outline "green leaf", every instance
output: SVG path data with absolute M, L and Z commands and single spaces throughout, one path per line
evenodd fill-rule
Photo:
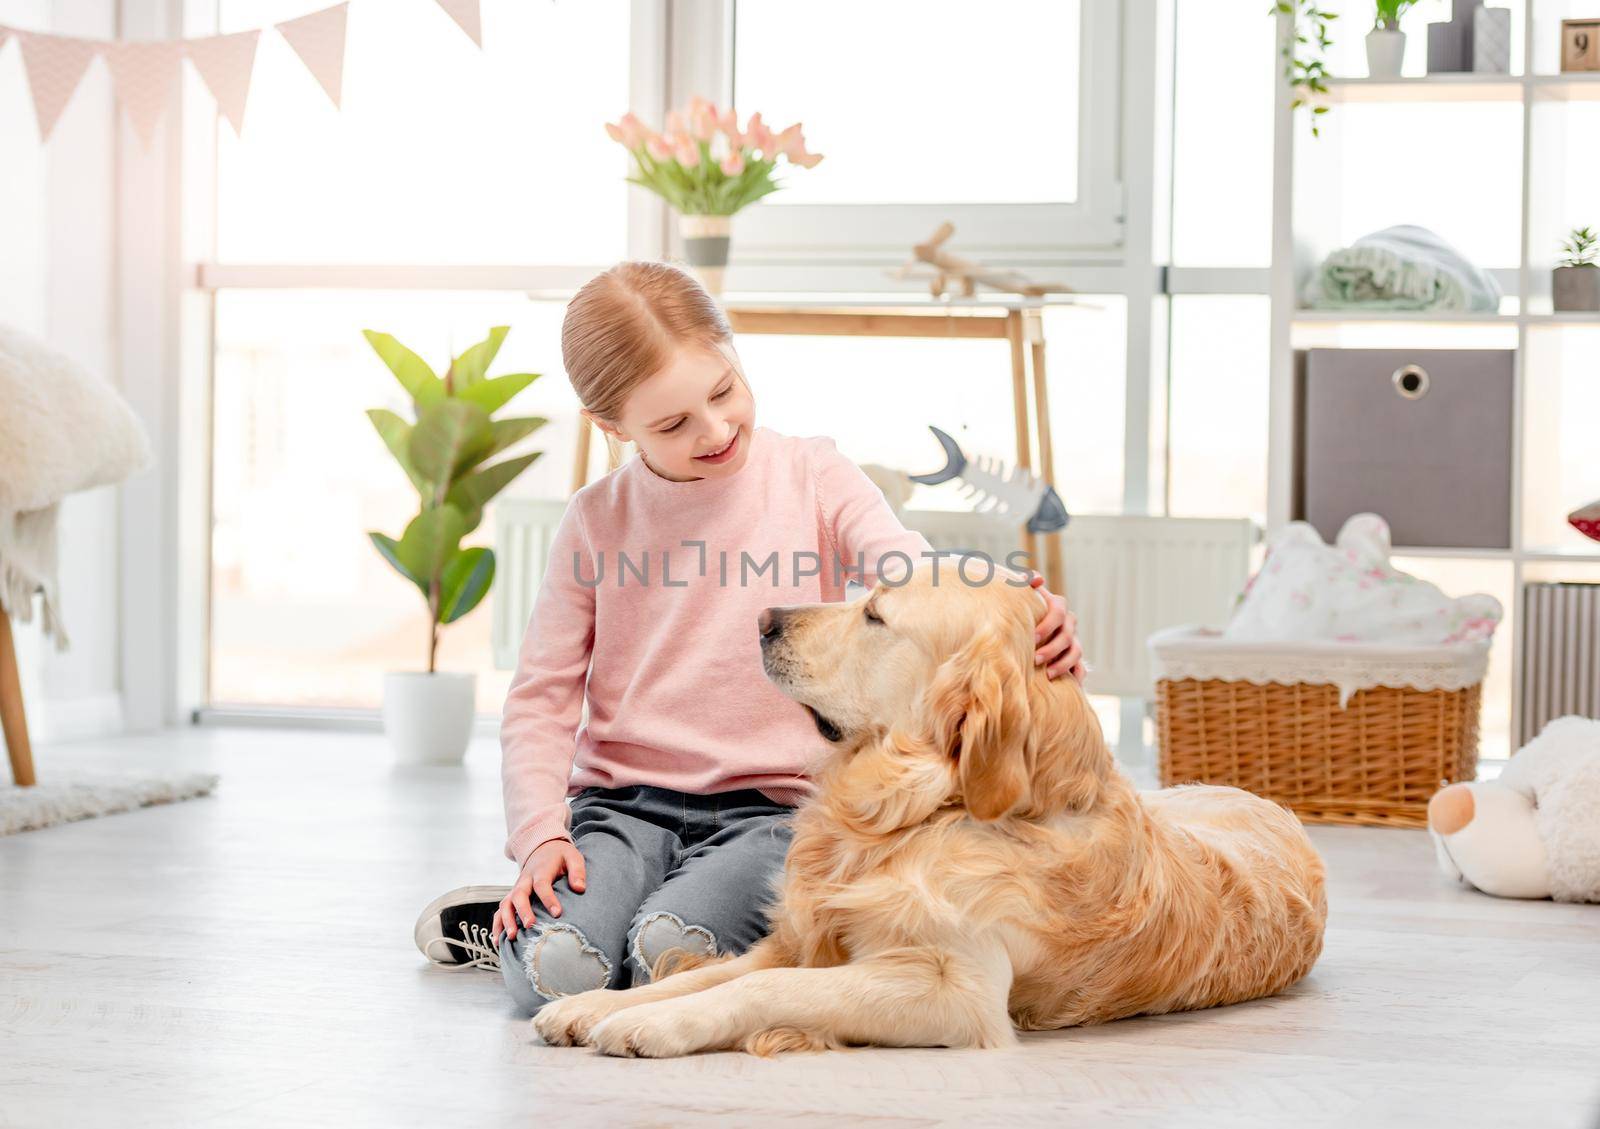
M 548 423 L 544 417 L 514 417 L 492 421 L 493 442 L 483 458 L 490 457 L 514 444 Z
M 491 413 L 502 407 L 541 375 L 534 373 L 518 373 L 486 379 L 457 391 L 456 399 L 474 404 Z
M 414 574 L 402 559 L 399 544 L 392 538 L 379 532 L 369 531 L 368 536 L 380 553 L 400 574 L 418 587 L 427 596 L 428 581 Z
M 364 329 L 363 333 L 370 345 L 396 377 L 419 408 L 438 401 L 445 396 L 444 384 L 421 358 L 388 334 Z
M 458 551 L 446 564 L 441 576 L 438 614 L 440 623 L 448 624 L 466 615 L 478 605 L 491 587 L 495 570 L 495 559 L 492 550 L 480 546 Z
M 491 329 L 486 339 L 472 346 L 453 362 L 450 370 L 452 389 L 457 393 L 463 388 L 468 387 L 483 380 L 489 366 L 497 354 L 505 337 L 509 331 L 509 327 L 499 326 Z
M 453 398 L 440 401 L 424 410 L 410 436 L 408 451 L 412 463 L 420 474 L 441 489 L 449 484 L 459 468 L 471 465 L 480 459 L 494 440 L 488 413 L 476 404 Z
M 400 465 L 421 495 L 426 496 L 431 492 L 431 484 L 417 470 L 411 461 L 409 453 L 409 441 L 413 427 L 393 412 L 383 409 L 372 409 L 366 413 L 391 453 Z
M 447 505 L 425 509 L 409 524 L 395 548 L 396 556 L 410 578 L 420 578 L 420 585 L 426 594 L 428 582 L 439 575 L 445 564 L 457 550 L 460 539 L 465 533 L 465 518 L 456 507 Z
M 452 486 L 446 499 L 447 504 L 455 507 L 465 516 L 469 533 L 481 522 L 483 506 L 541 456 L 542 452 L 534 453 L 503 461 L 461 478 Z

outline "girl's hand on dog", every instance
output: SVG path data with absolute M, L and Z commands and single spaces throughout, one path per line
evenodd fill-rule
M 514 940 L 520 928 L 531 928 L 535 921 L 529 894 L 537 894 L 541 903 L 552 916 L 559 918 L 562 910 L 553 888 L 553 882 L 565 872 L 572 892 L 583 893 L 586 883 L 584 858 L 574 844 L 566 839 L 552 839 L 538 846 L 526 861 L 516 883 L 497 909 L 492 926 L 492 942 L 498 947 L 501 935 Z
M 1063 597 L 1043 589 L 1044 577 L 1037 573 L 1030 573 L 1029 582 L 1032 587 L 1040 590 L 1048 605 L 1047 612 L 1036 625 L 1036 641 L 1039 645 L 1035 655 L 1035 665 L 1046 665 L 1048 677 L 1053 678 L 1068 672 L 1081 684 L 1085 675 L 1082 651 L 1076 636 L 1077 619 L 1067 608 Z

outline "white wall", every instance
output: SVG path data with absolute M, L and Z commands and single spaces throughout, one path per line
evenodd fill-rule
M 115 106 L 104 62 L 93 63 L 46 146 L 40 143 L 17 44 L 7 44 L 0 51 L 0 186 L 0 246 L 5 248 L 0 276 L 0 320 L 36 335 L 109 380 L 116 381 L 114 275 Z M 39 638 L 37 622 L 18 628 L 18 643 L 30 729 L 36 743 L 118 730 L 122 719 L 119 684 L 118 513 L 116 489 L 107 488 L 72 496 L 63 505 L 60 533 L 62 615 L 73 646 L 64 653 Z M 107 39 L 115 31 L 115 0 L 0 0 L 0 23 Z

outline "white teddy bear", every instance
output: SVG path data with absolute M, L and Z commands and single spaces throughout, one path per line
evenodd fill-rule
M 1497 781 L 1450 784 L 1431 799 L 1428 810 L 1429 824 L 1440 866 L 1446 874 L 1495 897 L 1550 898 L 1565 902 L 1600 902 L 1600 721 L 1571 716 L 1555 719 L 1509 761 Z

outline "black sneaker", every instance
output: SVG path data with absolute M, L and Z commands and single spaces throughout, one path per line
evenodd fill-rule
M 451 891 L 435 899 L 423 910 L 414 928 L 414 940 L 422 954 L 434 963 L 453 969 L 480 968 L 500 971 L 499 954 L 491 939 L 493 919 L 500 903 L 510 892 L 510 886 L 464 886 Z

